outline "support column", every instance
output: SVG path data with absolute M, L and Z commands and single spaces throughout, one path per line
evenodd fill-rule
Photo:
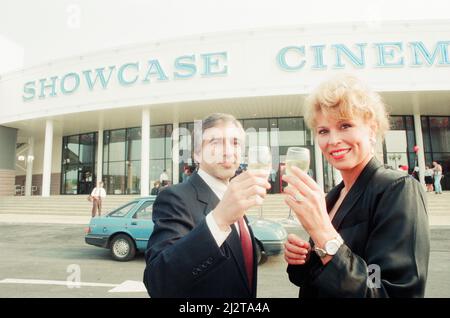
M 422 133 L 421 118 L 419 113 L 415 113 L 414 116 L 414 122 L 415 134 L 416 144 L 419 148 L 419 150 L 416 155 L 418 156 L 419 174 L 420 183 L 422 184 L 424 188 L 426 187 L 424 178 L 425 168 L 425 162 L 424 149 L 423 138 Z
M 25 192 L 25 196 L 31 196 L 32 194 L 32 179 L 33 171 L 34 151 L 34 137 L 29 137 L 28 140 L 28 151 L 26 159 L 26 173 Z
M 11 196 L 15 195 L 16 159 L 16 151 L 17 133 L 17 129 L 5 127 L 0 125 L 0 196 Z
M 142 113 L 141 142 L 141 196 L 149 196 L 149 186 L 150 154 L 150 111 L 147 109 L 143 109 Z
M 42 197 L 46 197 L 50 196 L 51 172 L 52 164 L 52 157 L 53 135 L 53 119 L 47 119 L 46 122 L 45 134 L 44 155 L 43 165 L 42 188 Z
M 314 141 L 314 154 L 315 160 L 316 176 L 316 180 L 321 189 L 324 190 L 324 185 L 323 166 L 322 153 L 318 145 L 317 139 L 315 136 Z M 311 130 L 311 134 L 314 135 L 312 131 Z
M 173 123 L 172 144 L 172 183 L 174 184 L 178 184 L 179 182 L 179 125 L 178 121 Z
M 103 168 L 103 129 L 99 129 L 98 132 L 97 139 L 98 137 L 97 144 L 97 161 L 96 180 L 98 182 L 103 181 L 102 178 L 103 178 L 102 174 Z

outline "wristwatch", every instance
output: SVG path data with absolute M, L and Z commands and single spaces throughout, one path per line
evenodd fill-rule
M 340 247 L 344 242 L 341 236 L 338 234 L 335 238 L 330 240 L 325 243 L 324 249 L 314 246 L 314 250 L 319 257 L 322 258 L 328 255 L 332 256 L 336 254 Z

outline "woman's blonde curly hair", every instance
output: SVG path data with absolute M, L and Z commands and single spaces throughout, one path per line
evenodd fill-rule
M 346 74 L 337 76 L 320 84 L 316 90 L 306 98 L 304 118 L 307 125 L 314 131 L 318 127 L 316 122 L 317 114 L 321 113 L 325 116 L 331 116 L 338 120 L 350 120 L 358 117 L 363 119 L 368 124 L 375 124 L 377 135 L 382 138 L 387 130 L 389 130 L 389 119 L 383 102 L 380 95 L 367 87 L 364 83 L 354 76 Z

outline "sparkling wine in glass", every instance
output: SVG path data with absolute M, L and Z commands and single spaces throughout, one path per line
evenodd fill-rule
M 310 162 L 310 153 L 309 149 L 301 147 L 289 147 L 287 151 L 286 158 L 286 173 L 288 176 L 293 175 L 292 168 L 294 166 L 307 173 L 309 168 Z M 289 213 L 287 218 L 281 222 L 290 225 L 299 225 L 298 221 L 293 217 L 291 209 L 289 209 Z
M 291 168 L 292 167 L 294 166 L 305 172 L 308 172 L 309 167 L 310 163 L 310 153 L 309 149 L 301 147 L 289 147 L 287 152 L 286 159 L 286 171 L 287 175 L 293 175 Z
M 272 168 L 272 156 L 271 152 L 270 147 L 266 146 L 250 146 L 248 153 L 248 166 L 247 168 L 249 171 L 262 172 L 266 175 L 266 179 L 268 179 L 270 173 Z M 262 214 L 263 210 L 262 205 L 259 210 L 259 218 L 263 218 Z

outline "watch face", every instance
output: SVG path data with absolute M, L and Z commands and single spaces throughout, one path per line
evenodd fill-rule
M 331 255 L 335 255 L 337 252 L 340 246 L 339 242 L 336 240 L 332 240 L 327 242 L 325 247 L 327 254 Z

